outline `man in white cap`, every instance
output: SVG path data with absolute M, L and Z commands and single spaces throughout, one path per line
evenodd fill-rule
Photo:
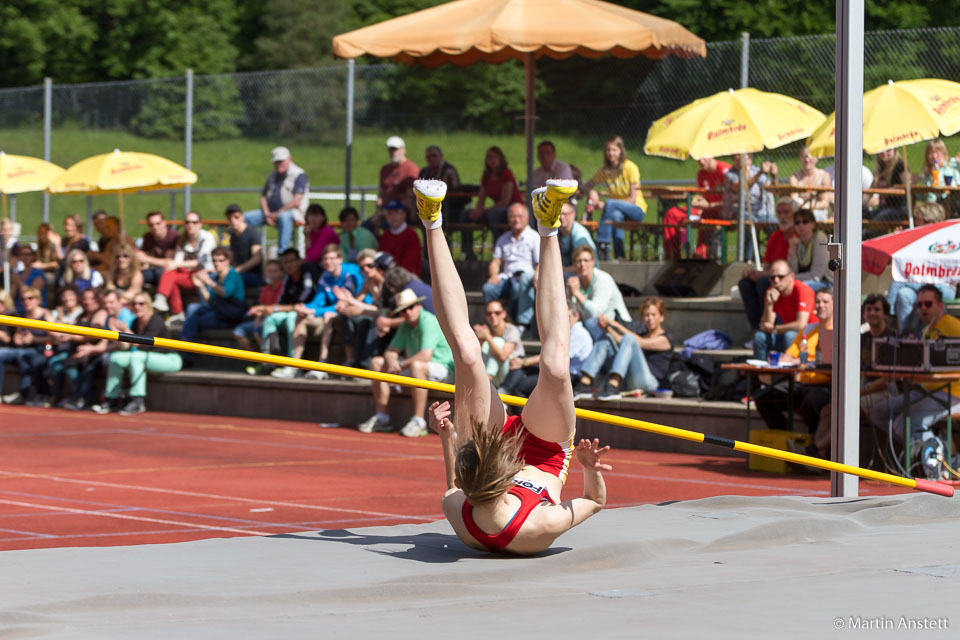
M 419 167 L 412 161 L 406 157 L 405 141 L 400 136 L 390 136 L 386 141 L 390 162 L 381 167 L 379 178 L 379 187 L 376 215 L 373 231 L 379 234 L 381 221 L 387 204 L 392 201 L 400 201 L 408 212 L 413 210 L 412 184 L 419 174 Z
M 435 315 L 421 307 L 425 297 L 417 295 L 413 290 L 408 288 L 396 295 L 391 315 L 403 317 L 403 321 L 383 356 L 376 356 L 371 359 L 370 370 L 439 382 L 452 382 L 453 366 L 453 356 Z M 357 427 L 361 432 L 392 431 L 388 409 L 391 392 L 389 383 L 374 380 L 372 387 L 376 413 Z M 424 417 L 428 393 L 427 389 L 411 388 L 413 404 L 413 415 L 401 430 L 401 434 L 408 437 L 420 437 L 429 434 Z
M 309 203 L 308 197 L 309 187 L 308 180 L 304 170 L 293 162 L 288 147 L 279 146 L 272 149 L 271 158 L 275 168 L 269 175 L 261 195 L 259 210 L 247 211 L 244 215 L 247 224 L 254 227 L 259 227 L 265 224 L 277 227 L 279 238 L 279 252 L 282 252 L 291 245 L 295 221 L 304 222 L 306 209 Z

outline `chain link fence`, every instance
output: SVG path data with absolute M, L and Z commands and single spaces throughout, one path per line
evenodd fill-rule
M 309 166 L 312 185 L 343 185 L 347 116 L 348 64 L 341 62 L 320 68 L 199 76 L 194 76 L 193 167 L 204 179 L 198 187 L 259 187 L 269 166 L 266 150 L 279 142 L 295 149 L 311 147 Z M 629 149 L 640 149 L 651 121 L 693 100 L 740 85 L 742 42 L 710 42 L 706 59 L 543 59 L 537 64 L 538 137 L 564 136 L 592 149 L 586 169 L 600 159 L 601 142 L 612 134 L 623 135 Z M 356 137 L 375 133 L 378 141 L 390 133 L 438 135 L 465 132 L 477 133 L 484 147 L 502 136 L 523 135 L 522 64 L 432 70 L 389 64 L 354 65 L 353 111 Z M 52 84 L 52 160 L 64 166 L 115 147 L 157 153 L 177 161 L 184 161 L 186 79 L 176 78 L 88 84 Z M 833 110 L 835 36 L 815 36 L 749 40 L 749 86 L 793 96 L 827 113 Z M 956 79 L 960 65 L 960 26 L 914 30 L 866 33 L 864 86 L 870 89 L 886 81 L 925 77 Z M 0 89 L 0 146 L 9 153 L 42 156 L 44 88 Z M 768 154 L 788 170 L 795 168 L 796 143 Z M 379 164 L 386 160 L 381 144 L 353 157 L 355 163 Z M 645 183 L 673 175 L 659 175 L 655 160 L 643 169 Z M 375 182 L 376 172 L 358 173 L 354 184 Z M 162 196 L 141 196 L 158 200 L 137 208 L 166 207 Z M 480 91 L 482 100 L 460 99 Z M 473 168 L 464 177 L 471 181 Z

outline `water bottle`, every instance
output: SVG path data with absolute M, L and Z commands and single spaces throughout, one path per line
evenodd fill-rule
M 932 176 L 932 186 L 941 186 L 940 175 L 939 162 L 936 162 L 933 167 L 931 172 Z
M 48 342 L 46 342 L 44 346 L 44 350 L 43 353 L 46 358 L 50 358 L 53 354 L 53 348 L 52 343 Z
M 805 334 L 801 339 L 799 346 L 799 360 L 801 365 L 806 364 L 809 358 L 808 346 L 808 342 Z

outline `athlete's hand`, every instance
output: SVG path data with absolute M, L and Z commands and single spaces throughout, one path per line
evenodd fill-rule
M 575 452 L 576 458 L 580 463 L 584 470 L 607 471 L 611 471 L 613 466 L 599 462 L 602 456 L 610 450 L 610 446 L 599 447 L 599 438 L 592 441 L 585 439 L 581 439 L 577 445 Z
M 449 418 L 452 414 L 449 401 L 437 402 L 432 403 L 428 410 L 429 428 L 439 434 L 443 438 L 448 438 L 453 436 L 454 430 L 453 424 Z

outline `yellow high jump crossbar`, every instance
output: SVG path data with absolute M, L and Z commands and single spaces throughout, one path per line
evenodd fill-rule
M 132 344 L 256 362 L 325 372 L 336 375 L 356 377 L 453 394 L 454 385 L 331 364 L 170 339 L 149 337 L 135 334 L 0 315 L 0 325 L 76 335 Z M 954 497 L 954 487 L 947 483 L 903 477 L 730 439 L 584 409 L 576 408 L 576 415 L 581 418 L 685 440 L 718 446 L 738 451 L 874 480 L 947 497 Z M 516 406 L 524 406 L 527 399 L 515 396 L 501 395 L 502 402 Z

